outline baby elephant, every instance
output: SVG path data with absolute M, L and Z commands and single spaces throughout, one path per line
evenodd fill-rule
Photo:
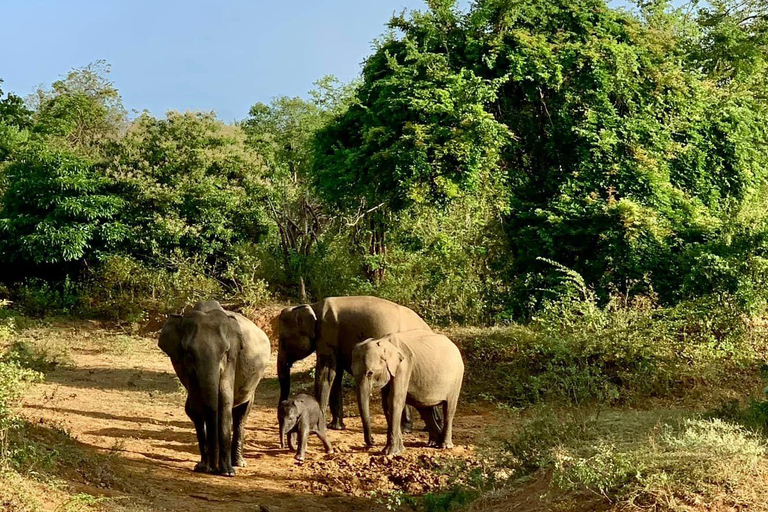
M 309 433 L 314 433 L 320 438 L 324 445 L 327 453 L 333 453 L 333 449 L 326 435 L 326 429 L 325 418 L 318 402 L 314 397 L 304 394 L 300 394 L 279 403 L 278 414 L 280 441 L 281 449 L 285 446 L 284 437 L 288 437 L 289 448 L 296 449 L 292 437 L 295 433 L 298 437 L 298 447 L 295 459 L 304 460 Z
M 386 455 L 396 455 L 404 450 L 401 431 L 401 414 L 406 403 L 417 409 L 427 424 L 430 435 L 430 445 L 448 449 L 452 448 L 452 425 L 463 379 L 464 366 L 460 352 L 454 343 L 446 337 L 427 330 L 416 330 L 391 334 L 378 339 L 369 339 L 357 345 L 352 352 L 352 372 L 355 377 L 359 404 L 366 444 L 372 445 L 370 413 L 370 394 L 377 389 L 381 389 L 383 406 L 388 424 L 387 444 L 382 453 Z M 444 419 L 442 425 L 438 424 L 432 412 L 436 406 L 442 406 Z

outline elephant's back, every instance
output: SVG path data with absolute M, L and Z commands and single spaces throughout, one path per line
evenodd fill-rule
M 445 336 L 429 331 L 422 330 L 397 334 L 389 337 L 390 341 L 410 356 L 412 363 L 412 368 L 408 391 L 410 403 L 416 406 L 432 406 L 449 399 L 459 392 L 463 381 L 464 365 L 460 352 L 455 344 Z
M 445 371 L 463 376 L 464 366 L 463 359 L 459 350 L 455 343 L 446 336 L 426 330 L 418 330 L 391 335 L 389 340 L 398 347 L 403 347 L 411 354 L 416 366 L 429 367 L 439 366 Z
M 322 319 L 325 324 L 331 324 L 338 328 L 340 337 L 354 339 L 356 343 L 365 339 L 382 337 L 388 334 L 419 329 L 431 330 L 424 320 L 416 313 L 410 309 L 385 299 L 370 296 L 329 297 L 320 303 L 320 309 L 318 317 Z

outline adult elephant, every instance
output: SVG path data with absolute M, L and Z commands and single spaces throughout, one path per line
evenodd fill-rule
M 256 387 L 261 379 L 271 353 L 270 343 L 265 333 L 244 316 L 224 310 L 217 301 L 201 302 L 183 315 L 174 315 L 167 320 L 160 333 L 158 345 L 170 358 L 177 375 L 188 392 L 185 409 L 196 430 L 201 458 L 194 471 L 235 476 L 234 466 L 245 467 L 242 451 L 244 439 L 244 426 L 250 411 Z
M 357 344 L 369 338 L 379 338 L 388 334 L 414 330 L 432 330 L 421 317 L 410 309 L 387 300 L 370 296 L 329 297 L 316 303 L 282 309 L 279 322 L 278 375 L 280 386 L 280 401 L 287 399 L 290 393 L 290 369 L 295 362 L 317 352 L 315 379 L 315 394 L 321 406 L 321 411 L 326 411 L 330 401 L 332 416 L 330 429 L 344 429 L 343 414 L 342 379 L 344 371 L 351 373 L 352 351 Z
M 431 331 L 424 330 L 392 334 L 378 339 L 369 339 L 357 345 L 353 351 L 352 369 L 356 382 L 358 401 L 366 444 L 372 446 L 374 442 L 371 431 L 370 398 L 373 390 L 380 389 L 388 427 L 387 443 L 382 453 L 389 455 L 396 455 L 404 450 L 400 426 L 401 414 L 406 403 L 419 411 L 427 424 L 431 446 L 449 449 L 453 448 L 452 435 L 452 425 L 463 380 L 464 366 L 460 352 L 454 343 L 446 337 Z M 443 407 L 444 422 L 435 421 L 433 412 L 436 407 Z

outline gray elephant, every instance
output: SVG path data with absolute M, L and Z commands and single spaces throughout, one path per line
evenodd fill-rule
M 345 370 L 351 373 L 352 351 L 355 346 L 367 338 L 377 338 L 387 334 L 417 329 L 430 330 L 429 326 L 414 311 L 387 300 L 369 296 L 329 297 L 316 303 L 282 309 L 279 321 L 278 375 L 280 386 L 280 401 L 286 400 L 290 393 L 290 370 L 293 363 L 317 352 L 317 360 L 315 376 L 315 395 L 321 406 L 321 410 L 325 412 L 330 402 L 332 417 L 330 429 L 344 429 L 343 415 L 342 378 Z M 410 427 L 406 410 L 406 428 Z
M 253 400 L 255 391 L 270 357 L 270 344 L 266 334 L 244 316 L 224 310 L 217 301 L 201 302 L 183 315 L 173 315 L 165 323 L 160 333 L 158 345 L 170 358 L 177 375 L 188 392 L 185 410 L 196 428 L 201 460 L 195 467 L 195 471 L 235 476 L 234 466 L 242 467 L 246 465 L 242 455 L 244 428 Z
M 381 388 L 383 405 L 388 425 L 386 446 L 382 452 L 387 455 L 396 455 L 404 450 L 400 423 L 402 410 L 406 403 L 416 408 L 426 421 L 430 435 L 430 445 L 448 449 L 453 448 L 452 437 L 452 425 L 463 380 L 464 366 L 460 352 L 454 343 L 445 336 L 424 330 L 392 334 L 378 339 L 367 340 L 355 347 L 352 356 L 352 372 L 356 381 L 358 401 L 366 443 L 373 445 L 369 404 L 372 391 Z M 430 410 L 440 405 L 443 409 L 444 423 L 440 424 L 432 420 Z
M 292 398 L 281 402 L 278 408 L 279 431 L 281 448 L 284 448 L 284 438 L 288 437 L 289 448 L 298 450 L 295 457 L 299 461 L 304 460 L 309 433 L 315 433 L 323 443 L 327 454 L 333 453 L 333 449 L 327 438 L 325 417 L 317 401 L 314 397 L 304 394 L 299 394 Z M 293 439 L 294 434 L 298 439 L 298 448 L 294 445 Z

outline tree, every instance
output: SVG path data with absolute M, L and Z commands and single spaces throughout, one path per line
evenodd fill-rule
M 127 126 L 127 115 L 117 90 L 107 78 L 110 68 L 104 61 L 98 61 L 83 68 L 70 71 L 65 78 L 54 82 L 50 91 L 39 89 L 31 100 L 35 107 L 34 132 L 39 135 L 59 140 L 68 148 L 78 153 L 93 157 L 97 156 L 107 143 L 117 139 Z
M 97 170 L 91 161 L 64 150 L 49 147 L 41 142 L 31 144 L 15 157 L 5 171 L 6 190 L 2 198 L 0 218 L 0 256 L 5 262 L 14 263 L 31 261 L 37 264 L 60 265 L 67 262 L 78 261 L 85 263 L 112 249 L 126 238 L 129 229 L 122 222 L 120 216 L 126 204 L 123 198 L 110 192 L 111 181 Z
M 456 60 L 452 48 L 463 45 L 462 16 L 455 11 L 452 2 L 433 2 L 431 11 L 423 14 L 414 13 L 410 19 L 399 15 L 390 22 L 391 30 L 400 30 L 400 38 L 392 32 L 366 61 L 361 84 L 350 107 L 317 135 L 314 184 L 326 201 L 353 215 L 353 225 L 364 222 L 369 265 L 369 278 L 381 279 L 385 270 L 386 234 L 393 215 L 414 204 L 443 204 L 484 187 L 492 188 L 505 180 L 500 158 L 503 149 L 512 137 L 505 124 L 496 120 L 489 109 L 506 77 L 486 79 Z
M 25 105 L 21 98 L 11 93 L 5 95 L 0 87 L 0 163 L 8 159 L 27 138 L 26 129 L 30 127 L 32 122 L 32 113 Z M 2 82 L 0 78 L 0 86 Z
M 289 278 L 298 282 L 300 300 L 306 301 L 306 267 L 308 259 L 329 222 L 329 218 L 310 186 L 313 163 L 313 141 L 316 133 L 327 124 L 336 113 L 342 110 L 351 93 L 351 87 L 341 85 L 335 78 L 328 76 L 318 81 L 308 100 L 297 97 L 278 97 L 269 104 L 257 103 L 250 110 L 249 116 L 242 124 L 249 142 L 264 158 L 269 171 L 269 195 L 267 199 L 271 219 L 276 229 L 283 267 Z
M 264 205 L 264 165 L 261 157 L 246 145 L 246 136 L 238 126 L 226 126 L 211 114 L 170 112 L 164 120 L 144 114 L 136 120 L 123 138 L 110 148 L 105 166 L 119 194 L 127 200 L 123 218 L 131 233 L 123 251 L 153 265 L 173 266 L 168 256 L 177 252 L 185 258 L 200 258 L 220 273 L 227 267 L 227 256 L 238 243 L 257 243 L 265 231 Z

